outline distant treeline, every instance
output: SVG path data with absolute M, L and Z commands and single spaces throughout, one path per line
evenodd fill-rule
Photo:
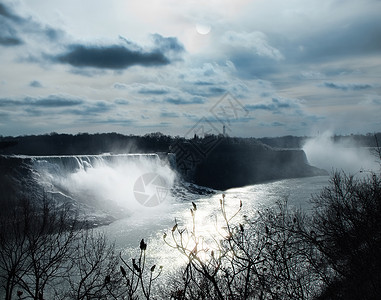
M 34 135 L 14 137 L 0 137 L 0 153 L 5 154 L 45 155 L 99 154 L 108 152 L 117 153 L 129 153 L 127 152 L 142 153 L 168 151 L 170 145 L 174 138 L 158 133 L 153 133 L 142 136 L 128 135 L 129 136 L 116 133 L 108 133 L 96 134 L 80 133 L 75 135 L 69 134 L 63 134 L 51 133 L 43 135 Z
M 159 132 L 151 133 L 142 136 L 132 135 L 125 135 L 117 133 L 99 133 L 95 134 L 81 133 L 75 135 L 71 134 L 59 134 L 54 132 L 49 134 L 12 137 L 6 137 L 0 136 L 0 154 L 48 155 L 98 154 L 109 152 L 116 153 L 125 153 L 129 152 L 138 153 L 161 152 L 168 152 L 171 146 L 178 143 L 183 143 L 188 141 L 183 137 L 165 135 Z M 211 136 L 216 138 L 220 138 L 231 144 L 251 144 L 256 145 L 261 143 L 275 148 L 292 149 L 302 148 L 303 144 L 310 137 L 285 136 L 281 137 L 249 138 L 225 137 L 221 136 Z M 360 134 L 352 135 L 336 135 L 332 137 L 334 141 L 341 142 L 354 142 L 358 145 L 366 147 L 373 147 L 377 146 L 375 136 L 381 142 L 381 133 L 373 134 L 369 133 L 364 135 Z M 203 140 L 195 135 L 192 140 L 197 140 L 198 143 Z M 203 138 L 210 141 L 210 136 Z
M 339 135 L 334 135 L 331 139 L 335 142 L 355 145 L 365 147 L 377 147 L 376 138 L 381 143 L 381 133 L 369 133 L 365 134 L 361 134 Z M 306 140 L 310 139 L 311 137 L 304 136 L 302 137 L 287 135 L 289 136 L 275 137 L 269 137 L 259 138 L 258 140 L 265 144 L 275 148 L 283 148 L 287 149 L 294 148 L 302 148 Z

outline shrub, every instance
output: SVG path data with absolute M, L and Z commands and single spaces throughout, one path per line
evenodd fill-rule
M 335 173 L 332 177 L 329 185 L 319 195 L 312 197 L 315 205 L 315 212 L 312 224 L 316 237 L 314 243 L 321 252 L 324 269 L 327 275 L 327 284 L 325 292 L 320 299 L 381 299 L 381 177 L 375 173 L 358 180 L 353 176 L 349 176 L 343 173 Z

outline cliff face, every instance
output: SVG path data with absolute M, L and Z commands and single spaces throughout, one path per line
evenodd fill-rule
M 222 143 L 215 148 L 206 158 L 196 165 L 192 175 L 194 183 L 216 189 L 223 190 L 234 187 L 238 187 L 267 181 L 271 180 L 322 175 L 327 175 L 326 171 L 317 168 L 309 165 L 305 153 L 301 150 L 276 150 L 260 145 L 244 145 L 224 144 Z

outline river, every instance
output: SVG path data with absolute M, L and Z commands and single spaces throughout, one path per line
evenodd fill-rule
M 170 195 L 160 206 L 135 212 L 127 218 L 122 219 L 100 228 L 111 241 L 115 241 L 117 249 L 127 257 L 137 257 L 139 250 L 139 242 L 143 238 L 148 242 L 147 253 L 150 263 L 164 266 L 164 275 L 173 271 L 184 263 L 184 258 L 175 250 L 166 245 L 163 239 L 164 232 L 169 234 L 176 221 L 181 227 L 191 229 L 192 225 L 192 219 L 190 211 L 193 201 L 197 207 L 196 218 L 198 234 L 206 238 L 215 235 L 222 218 L 219 210 L 222 193 L 217 191 L 212 195 L 201 195 L 188 193 L 184 196 Z M 311 195 L 319 193 L 322 188 L 328 184 L 329 176 L 318 176 L 314 177 L 288 179 L 236 188 L 224 191 L 228 210 L 232 215 L 238 208 L 242 200 L 242 209 L 232 222 L 238 222 L 243 216 L 254 217 L 257 210 L 275 204 L 278 200 L 282 201 L 287 197 L 290 208 L 301 209 L 308 213 L 312 206 L 310 202 Z

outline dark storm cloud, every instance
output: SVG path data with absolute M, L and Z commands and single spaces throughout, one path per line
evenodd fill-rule
M 374 98 L 370 100 L 370 103 L 374 105 L 381 105 L 381 98 Z
M 161 122 L 157 125 L 160 127 L 166 127 L 173 126 L 173 124 L 169 122 Z
M 15 21 L 18 22 L 19 18 L 13 14 L 11 12 L 5 5 L 0 3 L 0 45 L 5 46 L 16 46 L 24 43 L 23 42 L 23 41 L 18 35 L 14 25 Z
M 115 99 L 114 102 L 115 104 L 122 105 L 128 105 L 130 104 L 128 100 L 124 99 Z
M 22 99 L 0 99 L 0 106 L 7 110 L 12 109 L 15 107 L 20 107 L 27 115 L 35 117 L 50 115 L 54 114 L 62 116 L 65 115 L 66 117 L 70 115 L 80 116 L 84 117 L 102 115 L 102 114 L 110 111 L 115 108 L 118 101 L 112 103 L 105 101 L 96 101 L 86 100 L 67 95 L 49 95 L 51 96 L 37 98 L 31 97 L 26 97 Z
M 185 50 L 184 46 L 180 43 L 176 37 L 164 37 L 159 34 L 153 34 L 152 36 L 154 41 L 155 47 L 159 52 L 175 54 L 180 54 L 184 52 Z
M 330 27 L 324 26 L 319 29 L 312 32 L 308 31 L 297 38 L 289 39 L 287 35 L 268 33 L 266 37 L 269 45 L 278 50 L 283 55 L 283 59 L 279 59 L 275 58 L 270 55 L 259 55 L 262 48 L 259 48 L 259 52 L 252 49 L 248 49 L 244 39 L 235 42 L 240 43 L 241 47 L 236 46 L 227 48 L 226 52 L 238 71 L 237 75 L 242 78 L 246 79 L 259 78 L 264 78 L 289 71 L 294 66 L 302 66 L 307 63 L 317 63 L 335 61 L 339 61 L 346 57 L 364 57 L 381 52 L 381 19 L 377 13 L 374 14 L 360 15 L 355 18 L 334 23 Z M 352 71 L 349 66 L 346 71 Z M 254 41 L 256 45 L 261 42 Z M 327 72 L 326 76 L 331 76 Z
M 19 106 L 40 107 L 51 108 L 64 107 L 75 106 L 83 104 L 85 100 L 68 96 L 55 95 L 51 95 L 47 97 L 36 98 L 30 97 L 26 97 L 20 100 L 16 99 L 8 99 L 6 98 L 0 99 L 0 106 L 5 107 Z
M 18 105 L 19 101 L 15 101 L 10 99 L 2 98 L 0 98 L 0 107 L 14 106 Z
M 33 35 L 39 39 L 43 38 L 44 39 L 52 42 L 56 41 L 60 39 L 64 36 L 64 31 L 42 24 L 30 17 L 20 16 L 12 12 L 12 10 L 4 4 L 0 3 L 0 45 L 5 46 L 15 46 L 19 45 L 24 44 L 24 39 L 22 38 L 23 34 L 28 36 Z
M 271 102 L 269 103 L 263 103 L 252 105 L 246 105 L 245 108 L 250 111 L 261 110 L 271 111 L 274 112 L 278 112 L 282 109 L 298 108 L 299 106 L 295 101 L 288 99 L 284 99 L 272 98 Z
M 88 101 L 86 104 L 77 109 L 71 109 L 66 111 L 66 113 L 77 115 L 86 116 L 92 116 L 107 112 L 108 112 L 114 108 L 115 106 L 114 104 L 106 102 L 107 101 L 98 101 L 94 102 Z
M 104 75 L 106 74 L 106 72 L 105 70 L 97 69 L 98 70 L 93 69 L 89 70 L 90 69 L 84 69 L 74 68 L 74 67 L 70 69 L 69 72 L 76 75 L 79 75 L 87 77 L 92 77 Z M 37 61 L 35 62 L 39 62 L 41 61 Z M 50 60 L 50 58 L 47 59 Z
M 74 98 L 76 99 L 65 98 L 67 97 L 55 96 L 53 95 L 46 98 L 34 99 L 36 98 L 25 98 L 24 103 L 29 104 L 33 106 L 38 106 L 50 108 L 51 107 L 60 107 L 77 106 L 83 104 L 84 101 L 80 99 Z
M 285 124 L 280 122 L 274 121 L 276 122 L 272 122 L 271 125 L 273 127 L 280 127 L 285 125 Z
M 326 29 L 292 42 L 290 40 L 286 45 L 282 45 L 286 48 L 282 51 L 286 53 L 286 57 L 293 62 L 309 61 L 312 62 L 329 61 L 348 56 L 362 56 L 381 52 L 381 19 L 378 14 L 370 14 L 365 17 L 361 16 L 345 24 L 338 23 Z M 302 45 L 304 50 L 300 51 L 295 45 Z
M 213 82 L 203 81 L 197 81 L 193 83 L 195 84 L 193 85 L 202 86 L 207 86 L 214 85 L 214 84 Z
M 128 90 L 134 93 L 140 94 L 143 95 L 164 95 L 169 94 L 172 90 L 176 90 L 167 86 L 166 86 L 154 84 L 136 84 L 138 83 L 128 85 L 128 84 L 118 82 L 113 85 L 114 90 L 115 89 L 124 90 Z
M 62 38 L 65 34 L 62 30 L 56 29 L 52 27 L 48 26 L 44 26 L 44 28 L 42 28 L 42 30 L 46 36 L 47 37 L 52 41 L 56 41 Z
M 223 93 L 226 93 L 227 89 L 223 88 L 218 85 L 214 86 L 195 86 L 189 85 L 183 87 L 183 91 L 191 95 L 200 97 L 205 98 L 211 97 L 222 96 Z
M 119 36 L 119 39 L 125 43 L 127 44 L 127 45 L 130 50 L 141 51 L 143 50 L 142 47 L 135 43 L 122 36 Z
M 24 112 L 25 113 L 29 116 L 35 117 L 39 117 L 47 114 L 45 113 L 41 110 L 37 109 L 33 107 L 29 107 L 25 109 Z
M 120 45 L 104 46 L 86 46 L 77 44 L 70 46 L 67 53 L 53 57 L 53 60 L 60 63 L 66 63 L 76 67 L 91 67 L 105 69 L 124 69 L 135 65 L 148 66 L 160 66 L 169 64 L 171 62 L 160 52 L 143 52 L 132 50 Z
M 114 89 L 122 89 L 120 90 L 124 89 L 127 89 L 128 87 L 128 85 L 123 83 L 115 83 L 113 86 Z
M 363 90 L 367 89 L 372 88 L 372 86 L 368 84 L 338 84 L 331 82 L 324 82 L 323 86 L 329 88 L 345 91 L 349 91 L 347 90 L 354 91 Z
M 160 115 L 160 117 L 167 118 L 178 118 L 179 116 L 180 115 L 174 112 L 161 112 Z
M 7 118 L 11 115 L 8 113 L 0 111 L 0 116 L 2 120 L 7 119 L 9 119 Z
M 249 79 L 256 78 L 260 78 L 265 77 L 277 73 L 282 65 L 281 63 L 271 58 L 267 57 L 263 57 L 259 56 L 254 53 L 247 51 L 238 51 L 231 54 L 230 59 L 234 64 L 238 71 L 238 75 L 242 78 Z
M 226 92 L 226 89 L 219 87 L 210 87 L 209 90 L 210 93 L 213 94 L 218 95 Z
M 22 19 L 13 13 L 7 6 L 2 3 L 0 3 L 0 16 L 2 16 L 6 18 L 10 19 L 14 21 L 21 21 Z
M 251 79 L 266 76 L 277 72 L 280 66 L 284 60 L 284 56 L 282 52 L 278 47 L 276 38 L 273 38 L 272 36 L 260 31 L 246 32 L 227 31 L 221 38 L 222 43 L 224 46 L 225 52 L 229 55 L 229 59 L 234 65 L 238 72 L 237 75 L 243 78 Z
M 198 104 L 202 104 L 206 102 L 205 98 L 195 96 L 197 97 L 183 98 L 178 97 L 176 98 L 171 98 L 173 97 L 166 98 L 165 97 L 164 102 L 176 105 L 183 105 Z
M 145 94 L 157 95 L 161 95 L 168 94 L 170 92 L 169 89 L 165 88 L 166 87 L 150 88 L 149 86 L 147 87 L 143 87 L 137 92 L 140 94 L 147 95 Z
M 92 123 L 103 124 L 115 124 L 123 126 L 128 126 L 132 125 L 135 121 L 134 120 L 126 119 L 106 118 L 108 119 L 102 120 L 90 120 L 88 121 Z
M 15 46 L 23 44 L 23 41 L 20 39 L 16 37 L 2 36 L 0 34 L 0 45 L 5 46 Z
M 35 80 L 31 82 L 30 81 L 29 86 L 37 88 L 41 88 L 42 86 L 42 85 L 39 81 Z
M 70 43 L 69 37 L 61 30 L 35 20 L 34 17 L 18 15 L 11 10 L 8 5 L 0 3 L 0 46 L 17 46 L 23 44 L 27 46 L 35 46 L 37 42 L 40 48 L 30 48 L 36 51 L 28 51 L 23 57 L 19 57 L 19 61 L 26 61 L 34 63 L 38 63 L 45 66 L 49 62 L 68 64 L 74 67 L 78 71 L 86 70 L 86 67 L 91 67 L 100 70 L 122 70 L 137 65 L 147 67 L 165 66 L 179 59 L 181 55 L 185 50 L 183 46 L 176 37 L 164 37 L 158 34 L 152 35 L 153 45 L 148 48 L 144 48 L 130 41 L 123 37 L 120 37 L 124 44 L 97 45 L 90 45 Z M 92 72 L 81 73 L 79 74 L 87 76 L 93 76 Z M 62 49 L 62 45 L 65 50 L 59 52 L 53 49 Z

